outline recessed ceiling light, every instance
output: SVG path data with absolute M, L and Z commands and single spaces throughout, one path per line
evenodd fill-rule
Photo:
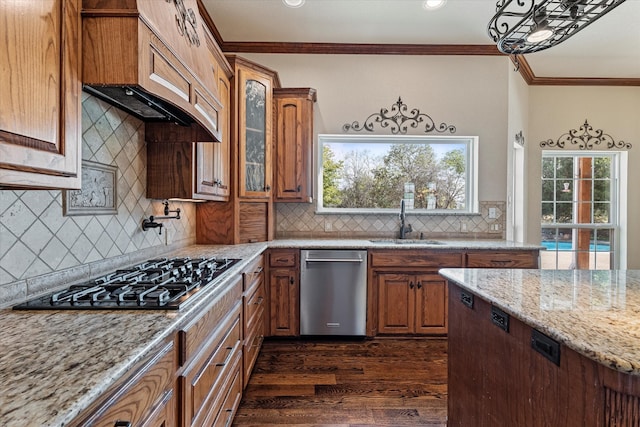
M 446 4 L 447 0 L 424 0 L 423 4 L 423 8 L 427 10 L 434 10 L 438 9 L 442 7 Z
M 305 0 L 283 0 L 283 3 L 287 6 L 291 8 L 297 8 L 303 6 L 303 5 L 305 2 Z

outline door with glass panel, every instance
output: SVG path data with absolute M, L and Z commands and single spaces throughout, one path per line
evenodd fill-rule
M 543 153 L 542 166 L 542 209 L 541 242 L 547 251 L 541 251 L 541 268 L 546 269 L 594 269 L 603 270 L 616 268 L 617 264 L 616 235 L 618 231 L 618 156 L 614 153 L 559 153 L 551 151 Z

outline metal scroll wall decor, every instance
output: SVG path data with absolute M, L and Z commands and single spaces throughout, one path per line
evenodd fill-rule
M 521 146 L 524 146 L 525 144 L 525 138 L 524 138 L 522 130 L 520 130 L 515 136 L 515 142 Z
M 552 147 L 565 148 L 566 143 L 577 147 L 581 150 L 591 150 L 597 146 L 602 149 L 606 143 L 606 149 L 631 149 L 633 144 L 622 141 L 615 141 L 610 135 L 605 133 L 600 129 L 594 131 L 591 125 L 585 119 L 585 123 L 577 130 L 573 129 L 562 135 L 555 141 L 551 139 L 540 142 L 540 147 Z
M 176 23 L 179 33 L 187 39 L 191 45 L 200 46 L 200 40 L 197 33 L 197 21 L 195 11 L 191 8 L 187 9 L 184 4 L 184 0 L 165 0 L 169 3 L 174 3 L 177 11 L 176 16 Z
M 416 108 L 412 109 L 407 116 L 408 107 L 399 97 L 397 102 L 391 106 L 390 110 L 386 108 L 381 108 L 380 113 L 371 114 L 362 125 L 357 121 L 343 125 L 343 131 L 348 132 L 349 130 L 358 131 L 366 130 L 373 133 L 375 124 L 378 122 L 381 128 L 390 128 L 392 134 L 406 134 L 409 127 L 414 128 L 418 128 L 423 122 L 425 127 L 424 132 L 426 133 L 434 131 L 441 133 L 446 132 L 453 133 L 457 132 L 455 126 L 442 123 L 437 126 L 431 117 Z

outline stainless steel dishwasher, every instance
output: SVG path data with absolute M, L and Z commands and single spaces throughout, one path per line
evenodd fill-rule
M 367 265 L 367 252 L 362 250 L 301 250 L 300 316 L 300 329 L 301 335 L 325 335 L 362 336 L 366 335 Z

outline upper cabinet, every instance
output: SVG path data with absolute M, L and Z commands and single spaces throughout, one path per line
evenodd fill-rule
M 199 141 L 209 141 L 208 134 L 198 127 L 185 127 L 170 123 L 149 122 L 145 127 L 145 137 L 147 141 L 147 197 L 154 199 L 168 199 L 175 198 L 220 201 L 228 201 L 230 192 L 230 105 L 230 80 L 232 73 L 230 66 L 206 29 L 205 30 L 205 40 L 209 49 L 209 59 L 214 81 L 217 81 L 216 89 L 222 106 L 219 112 L 219 141 L 214 143 Z
M 274 92 L 275 112 L 276 116 L 275 145 L 275 159 L 274 177 L 275 183 L 274 202 L 311 202 L 313 197 L 312 178 L 313 112 L 313 105 L 316 100 L 316 89 L 304 88 L 276 88 Z
M 11 187 L 77 189 L 81 184 L 81 104 L 80 63 L 79 56 L 81 44 L 80 0 L 50 0 L 21 2 L 0 1 L 0 36 L 4 42 L 0 58 L 0 157 L 0 188 Z
M 271 162 L 272 146 L 272 98 L 273 79 L 271 75 L 245 66 L 236 61 L 236 85 L 238 105 L 238 115 L 237 119 L 238 127 L 239 159 L 239 198 L 256 198 L 269 199 L 271 195 L 272 166 Z
M 221 137 L 220 116 L 223 107 L 219 98 L 215 65 L 212 61 L 206 26 L 199 12 L 197 0 L 110 0 L 83 0 L 83 82 L 87 91 L 123 109 L 145 121 L 162 121 L 179 123 L 184 126 L 204 129 L 210 137 L 199 142 L 219 141 Z

